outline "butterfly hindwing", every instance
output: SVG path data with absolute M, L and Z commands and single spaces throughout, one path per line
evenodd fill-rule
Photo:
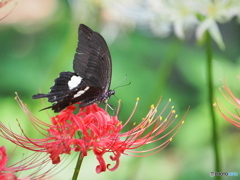
M 76 75 L 76 73 L 68 72 L 61 72 L 58 78 L 56 79 L 55 80 L 55 84 L 49 89 L 51 89 L 49 93 L 47 94 L 39 94 L 33 95 L 33 99 L 44 98 L 48 98 L 48 101 L 51 102 L 58 102 L 60 101 L 73 91 L 74 87 L 76 88 L 76 87 L 80 86 L 82 78 Z
M 82 101 L 81 106 L 85 107 L 84 106 L 84 104 L 89 104 L 86 102 L 84 102 L 84 100 L 88 100 L 92 102 L 101 93 L 101 89 L 100 88 L 87 86 L 85 82 L 81 80 L 83 79 L 75 73 L 69 72 L 61 72 L 59 77 L 55 80 L 55 84 L 50 89 L 52 90 L 47 94 L 38 94 L 33 96 L 33 99 L 44 98 L 48 98 L 48 101 L 54 103 L 52 102 L 56 102 L 53 106 L 49 106 L 56 112 L 58 112 L 62 110 L 66 107 L 77 102 Z
M 79 105 L 80 108 L 94 103 L 95 101 L 96 103 L 96 98 L 101 90 L 100 89 L 95 87 L 91 87 L 87 86 L 88 87 L 82 87 L 77 90 L 72 91 L 72 92 L 67 94 L 67 96 L 57 103 L 54 104 L 50 107 L 55 111 L 53 112 L 58 112 L 62 110 L 66 107 L 70 105 L 74 104 L 78 102 L 82 102 Z

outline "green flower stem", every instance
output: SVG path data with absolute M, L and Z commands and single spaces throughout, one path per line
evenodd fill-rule
M 208 84 L 209 90 L 208 88 L 209 100 L 210 113 L 212 124 L 212 137 L 213 147 L 215 159 L 215 172 L 221 172 L 220 160 L 219 156 L 218 141 L 218 136 L 216 118 L 214 113 L 214 109 L 213 105 L 214 101 L 213 82 L 213 72 L 212 63 L 213 65 L 212 57 L 211 38 L 209 33 L 207 31 L 206 36 L 206 47 L 207 65 L 207 78 Z M 216 179 L 220 180 L 221 178 L 221 176 L 216 176 Z
M 80 170 L 81 165 L 83 160 L 82 154 L 80 151 L 79 155 L 76 166 L 74 172 L 72 179 L 73 180 L 77 180 Z

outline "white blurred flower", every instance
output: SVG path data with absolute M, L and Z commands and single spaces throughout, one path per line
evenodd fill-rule
M 186 37 L 185 32 L 191 31 L 197 25 L 198 21 L 198 20 L 195 13 L 196 9 L 194 1 L 190 0 L 181 1 L 172 0 L 164 1 L 148 0 L 149 4 L 149 6 L 153 14 L 151 21 L 151 27 L 153 27 L 153 31 L 156 32 L 158 31 L 157 28 L 162 25 L 168 26 L 172 26 L 174 32 L 178 38 L 183 39 Z M 168 28 L 169 31 L 172 28 Z
M 75 0 L 79 5 L 72 7 L 77 9 L 78 14 L 77 17 L 82 17 L 81 12 L 86 17 L 90 18 L 88 12 L 99 12 L 99 17 L 107 28 L 112 30 L 112 37 L 116 37 L 120 29 L 125 28 L 140 28 L 146 30 L 150 30 L 157 36 L 165 37 L 169 35 L 173 32 L 179 39 L 184 39 L 189 35 L 196 30 L 196 39 L 201 40 L 205 32 L 208 31 L 213 39 L 222 50 L 225 46 L 217 23 L 225 23 L 229 21 L 234 17 L 238 17 L 240 20 L 240 0 L 130 0 L 109 1 L 107 0 L 91 0 L 94 5 L 88 7 L 92 9 L 86 9 L 83 2 Z M 97 11 L 92 11 L 94 7 Z
M 199 13 L 200 15 L 203 19 L 199 25 L 196 31 L 196 35 L 197 39 L 202 39 L 203 34 L 208 30 L 210 34 L 213 39 L 218 45 L 221 49 L 225 48 L 224 42 L 223 44 L 222 36 L 218 27 L 218 23 L 225 23 L 231 20 L 235 14 L 233 12 L 233 8 L 235 8 L 235 6 L 233 6 L 233 1 L 231 0 L 203 0 L 199 1 Z
M 229 15 L 230 13 L 232 17 L 236 16 L 238 18 L 238 22 L 240 22 L 240 0 L 232 0 L 232 6 L 229 12 Z

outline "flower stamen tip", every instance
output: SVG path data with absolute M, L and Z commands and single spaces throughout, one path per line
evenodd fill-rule
M 152 120 L 150 119 L 148 119 L 148 123 L 151 123 Z
M 171 142 L 173 140 L 172 136 L 169 140 Z
M 138 97 L 135 99 L 138 101 L 141 99 Z
M 171 102 L 171 98 L 169 98 L 169 102 Z
M 184 124 L 184 121 L 182 121 L 182 124 Z
M 122 124 L 122 121 L 121 121 L 115 126 L 118 126 Z

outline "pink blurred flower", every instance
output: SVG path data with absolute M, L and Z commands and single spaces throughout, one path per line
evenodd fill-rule
M 231 105 L 233 105 L 233 110 L 235 111 L 230 111 L 228 107 L 227 108 L 227 104 L 223 103 L 218 99 L 216 103 L 214 103 L 214 106 L 221 116 L 230 123 L 237 127 L 240 127 L 240 115 L 238 112 L 238 111 L 240 108 L 240 99 L 233 93 L 229 87 L 226 82 L 223 82 L 222 90 L 221 88 L 220 90 L 222 94 L 225 98 L 230 104 Z
M 5 172 L 7 168 L 6 166 L 8 159 L 5 147 L 4 146 L 0 146 L 0 180 L 7 180 L 5 179 L 13 180 L 17 179 L 13 172 L 11 172 L 5 173 Z
M 5 174 L 0 174 L 0 180 L 17 180 L 17 177 L 12 173 L 3 173 Z M 20 180 L 19 178 L 18 180 Z
M 6 166 L 8 159 L 5 147 L 3 146 L 1 146 L 0 149 L 0 180 L 7 180 L 5 179 L 13 180 L 17 179 L 13 172 L 5 172 L 8 168 Z
M 41 153 L 36 152 L 26 157 L 23 157 L 22 160 L 18 161 L 11 165 L 7 165 L 9 158 L 7 154 L 6 149 L 4 146 L 0 146 L 0 180 L 37 180 L 41 179 L 41 180 L 45 179 L 49 179 L 54 176 L 57 173 L 52 171 L 55 170 L 56 165 L 52 165 L 52 167 L 48 167 L 45 173 L 42 169 L 48 164 L 49 160 L 49 158 L 45 155 Z M 20 175 L 22 171 L 27 171 L 28 171 L 28 175 L 29 176 L 19 178 Z M 34 171 L 29 171 L 27 170 L 32 170 Z
M 8 160 L 8 159 L 5 147 L 3 146 L 1 146 L 0 149 L 0 174 L 2 170 L 4 170 L 6 164 Z
M 0 3 L 0 8 L 6 5 L 11 1 L 13 0 L 2 0 Z
M 147 115 L 138 123 L 130 123 L 137 108 L 138 99 L 131 115 L 124 124 L 120 121 L 119 121 L 117 116 L 111 116 L 104 110 L 95 104 L 82 108 L 76 113 L 76 107 L 71 105 L 57 115 L 51 118 L 51 124 L 45 123 L 37 118 L 29 111 L 24 103 L 16 96 L 17 101 L 21 107 L 28 116 L 33 126 L 46 138 L 40 139 L 35 139 L 24 136 L 17 135 L 0 123 L 0 131 L 4 137 L 17 145 L 30 150 L 38 152 L 45 152 L 49 154 L 53 164 L 57 164 L 60 163 L 60 154 L 70 154 L 72 151 L 81 152 L 82 157 L 87 156 L 89 150 L 93 151 L 99 163 L 95 172 L 100 173 L 107 170 L 113 171 L 117 169 L 120 162 L 121 154 L 138 157 L 148 156 L 158 152 L 165 148 L 172 140 L 183 124 L 185 116 L 179 121 L 175 122 L 177 118 L 176 112 L 173 107 L 169 107 L 170 101 L 166 104 L 162 111 L 158 112 L 159 101 L 156 107 L 152 105 Z M 103 155 L 111 152 L 110 159 L 116 163 L 113 167 L 105 162 Z M 150 149 L 138 150 L 137 149 L 143 146 L 143 147 L 156 142 L 155 147 L 151 147 Z M 131 129 L 127 131 L 126 130 L 130 125 Z M 163 118 L 163 113 L 166 117 Z
M 17 179 L 16 175 L 14 173 L 16 172 L 16 168 L 10 168 L 6 166 L 7 162 L 8 162 L 8 158 L 5 147 L 4 146 L 0 146 L 0 180 L 17 180 Z M 21 180 L 28 180 L 29 178 L 27 177 L 22 179 Z M 19 180 L 21 179 L 18 179 Z

